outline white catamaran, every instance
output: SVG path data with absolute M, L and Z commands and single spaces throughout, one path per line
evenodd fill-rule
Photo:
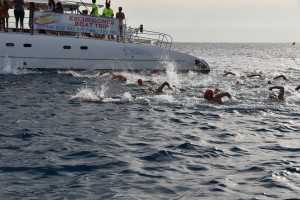
M 196 71 L 206 73 L 210 71 L 208 64 L 203 60 L 187 54 L 170 50 L 172 43 L 172 37 L 166 34 L 143 30 L 142 26 L 138 28 L 129 28 L 124 25 L 124 30 L 120 40 L 114 39 L 111 40 L 99 38 L 104 35 L 119 35 L 119 19 L 111 18 L 94 17 L 85 15 L 78 14 L 79 7 L 84 3 L 66 2 L 62 2 L 65 13 L 35 11 L 33 21 L 34 26 L 21 32 L 16 32 L 15 28 L 9 28 L 9 32 L 0 32 L 0 65 L 4 65 L 7 60 L 14 66 L 25 69 L 48 70 L 131 70 L 135 71 L 146 70 L 165 70 L 163 63 L 170 61 L 174 63 L 178 71 Z M 40 10 L 44 10 L 46 4 L 35 0 L 35 4 Z M 25 7 L 30 6 L 27 2 Z

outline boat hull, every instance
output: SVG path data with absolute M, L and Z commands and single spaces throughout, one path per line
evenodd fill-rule
M 205 72 L 209 72 L 209 67 L 206 62 L 193 56 L 186 54 L 157 47 L 153 45 L 137 43 L 118 42 L 92 38 L 76 37 L 49 35 L 44 34 L 33 35 L 21 33 L 0 33 L 0 64 L 4 64 L 8 62 L 13 66 L 26 69 L 49 70 L 151 70 L 155 69 L 160 70 L 165 70 L 169 66 L 165 63 L 173 63 L 177 71 L 185 71 L 192 70 Z

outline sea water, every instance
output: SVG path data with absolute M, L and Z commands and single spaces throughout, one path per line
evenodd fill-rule
M 211 68 L 210 74 L 198 74 L 194 73 L 180 74 L 176 72 L 176 65 L 171 62 L 161 63 L 162 67 L 167 67 L 166 73 L 152 74 L 146 72 L 138 73 L 118 72 L 129 80 L 125 84 L 113 79 L 109 74 L 99 75 L 95 72 L 35 72 L 18 69 L 10 64 L 9 59 L 0 65 L 0 199 L 141 199 L 300 199 L 300 93 L 294 90 L 300 83 L 300 46 L 288 44 L 241 44 L 175 43 L 173 49 L 194 55 L 207 61 Z M 210 104 L 202 97 L 205 90 L 215 88 L 231 93 L 232 99 L 224 98 L 224 105 Z M 175 87 L 171 89 L 165 88 L 163 95 L 156 95 L 137 85 L 138 78 L 155 82 L 154 89 L 166 80 Z M 269 91 L 269 86 L 285 86 L 285 101 L 281 102 L 270 100 L 268 95 L 278 95 L 278 90 Z M 224 76 L 224 70 L 230 71 L 236 75 Z M 283 74 L 288 80 L 273 78 Z M 251 78 L 247 76 L 255 74 L 261 75 Z

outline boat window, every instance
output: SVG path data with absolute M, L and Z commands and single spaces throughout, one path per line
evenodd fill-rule
M 6 46 L 9 47 L 14 47 L 14 43 L 6 43 Z
M 24 44 L 24 47 L 31 47 L 33 45 L 31 44 Z
M 80 49 L 85 50 L 89 49 L 88 48 L 87 46 L 81 46 Z
M 71 46 L 63 46 L 64 49 L 71 49 Z

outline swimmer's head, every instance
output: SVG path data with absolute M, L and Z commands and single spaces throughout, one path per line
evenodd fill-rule
M 138 79 L 138 84 L 141 85 L 143 84 L 143 80 L 142 79 Z
M 122 76 L 122 77 L 119 78 L 120 81 L 125 82 L 127 81 L 127 78 Z
M 207 89 L 204 94 L 204 98 L 206 99 L 213 98 L 214 93 L 213 92 L 212 90 L 208 89 Z

